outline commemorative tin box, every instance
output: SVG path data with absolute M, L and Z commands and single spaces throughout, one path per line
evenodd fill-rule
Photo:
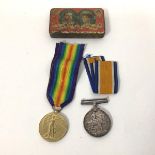
M 104 36 L 105 30 L 104 14 L 104 10 L 100 8 L 52 8 L 50 12 L 50 17 L 49 32 L 51 37 L 56 38 L 101 38 Z

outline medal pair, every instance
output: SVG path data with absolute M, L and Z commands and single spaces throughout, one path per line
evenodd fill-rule
M 51 64 L 50 76 L 47 91 L 47 96 L 48 100 L 52 106 L 54 111 L 44 116 L 41 120 L 39 126 L 39 131 L 42 137 L 46 140 L 52 142 L 58 141 L 64 137 L 68 130 L 68 121 L 66 117 L 60 111 L 68 104 L 72 101 L 75 89 L 79 67 L 81 62 L 84 49 L 85 45 L 83 44 L 73 44 L 65 43 L 61 42 L 56 44 L 55 52 L 54 57 Z M 83 59 L 85 67 L 90 83 L 93 92 L 99 94 L 110 94 L 117 93 L 118 89 L 117 63 L 112 61 L 105 61 L 104 56 L 99 56 L 91 57 L 90 55 Z M 111 128 L 111 120 L 108 114 L 99 107 L 98 104 L 103 103 L 108 103 L 107 97 L 102 99 L 98 99 L 82 100 L 81 104 L 85 105 L 94 104 L 93 108 L 85 115 L 84 120 L 84 127 L 87 132 L 91 135 L 95 137 L 99 137 L 103 136 L 109 132 Z

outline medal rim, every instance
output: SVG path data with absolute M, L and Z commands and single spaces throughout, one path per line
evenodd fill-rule
M 65 116 L 62 112 L 55 111 L 57 112 L 54 111 L 52 112 L 50 112 L 43 116 L 39 123 L 39 132 L 42 138 L 47 141 L 50 142 L 56 142 L 64 138 L 64 137 L 67 133 L 69 129 L 69 122 L 67 116 L 66 118 L 66 114 Z M 43 136 L 40 127 L 41 129 L 41 124 L 44 119 L 49 115 L 51 114 L 56 114 L 62 116 L 64 118 L 66 125 L 67 129 L 66 127 L 66 132 L 64 132 L 63 136 L 60 137 L 56 139 L 50 139 L 46 138 Z
M 87 133 L 93 137 L 102 137 L 108 134 L 110 131 L 112 127 L 112 122 L 111 115 L 107 115 L 109 114 L 103 110 L 99 107 L 95 107 L 104 113 L 109 120 L 110 124 L 109 122 L 109 127 L 107 132 L 104 133 L 99 135 L 95 135 L 90 132 L 90 129 L 89 131 L 86 125 L 86 118 L 89 113 L 94 110 L 94 107 L 86 113 L 83 120 L 83 125 Z

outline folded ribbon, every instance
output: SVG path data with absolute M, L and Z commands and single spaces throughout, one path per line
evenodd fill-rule
M 118 81 L 117 66 L 117 62 L 113 61 L 105 61 L 104 57 L 102 56 L 92 56 L 88 55 L 87 57 L 83 59 L 84 61 L 85 68 L 90 82 L 91 87 L 94 93 L 103 94 L 110 94 L 117 93 L 118 91 Z

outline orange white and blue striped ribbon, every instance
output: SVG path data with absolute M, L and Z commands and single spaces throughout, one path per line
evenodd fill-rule
M 118 79 L 117 62 L 113 61 L 105 61 L 104 57 L 102 56 L 91 56 L 89 55 L 83 59 L 84 61 L 85 68 L 90 82 L 91 87 L 94 93 L 103 94 L 113 94 L 118 92 Z
M 62 43 L 62 42 L 56 44 L 55 53 L 51 66 L 50 77 L 48 86 L 47 91 L 47 97 L 51 105 L 56 108 L 62 108 L 68 104 L 72 99 L 74 94 L 77 78 L 79 67 L 82 57 L 84 49 L 85 44 L 76 44 Z

